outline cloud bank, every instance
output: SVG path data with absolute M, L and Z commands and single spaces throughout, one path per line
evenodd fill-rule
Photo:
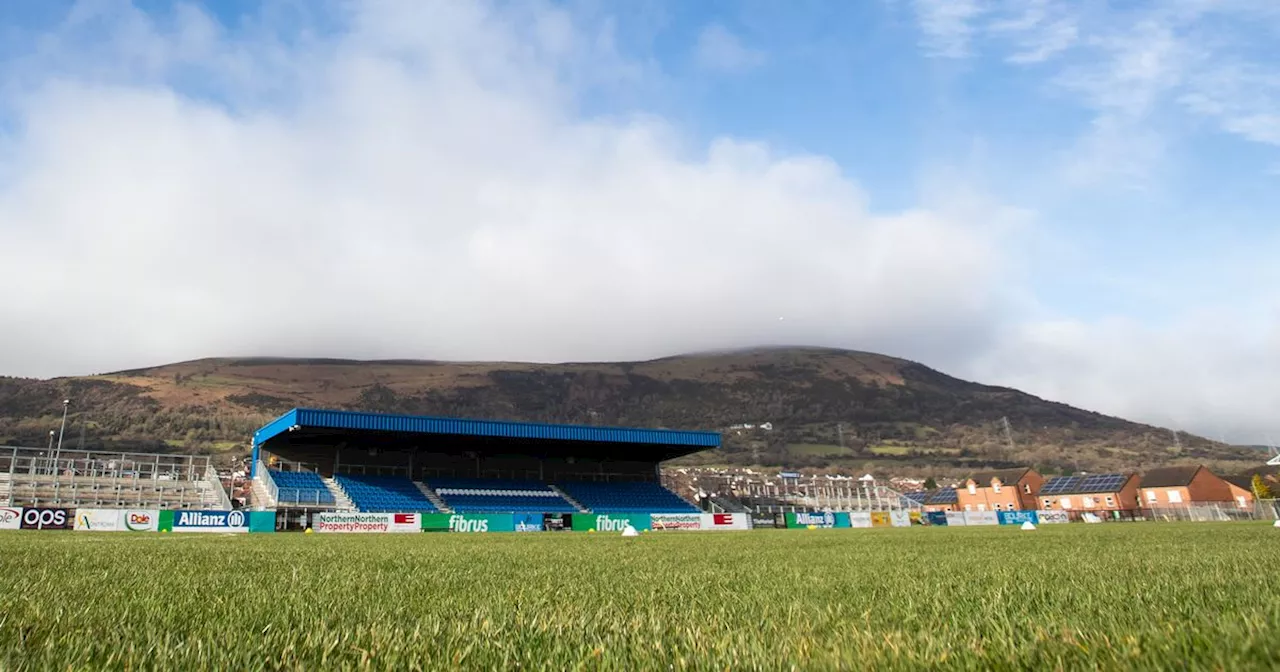
M 696 141 L 677 122 L 636 109 L 625 114 L 588 114 L 593 97 L 642 86 L 653 64 L 618 50 L 611 21 L 550 6 L 387 1 L 324 8 L 309 15 L 267 9 L 231 28 L 189 6 L 156 18 L 117 3 L 81 3 L 57 29 L 32 41 L 28 55 L 7 61 L 0 96 L 0 243 L 7 280 L 0 298 L 0 372 L 40 376 L 88 373 L 206 356 L 270 355 L 562 361 L 637 359 L 700 350 L 774 344 L 811 344 L 872 350 L 913 358 L 958 375 L 1009 384 L 1086 407 L 1234 438 L 1259 440 L 1280 403 L 1277 305 L 1269 299 L 1236 306 L 1254 317 L 1244 335 L 1221 322 L 1160 325 L 1056 315 L 1022 287 L 1025 235 L 1036 225 L 1033 213 L 963 189 L 888 212 L 832 159 L 735 136 Z M 969 32 L 961 42 L 936 41 L 938 53 L 955 56 L 969 49 Z M 967 30 L 968 12 L 932 24 Z M 1051 52 L 1025 48 L 1021 59 L 1033 62 Z

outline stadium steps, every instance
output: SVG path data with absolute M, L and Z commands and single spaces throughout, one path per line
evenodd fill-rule
M 322 479 L 327 489 L 333 494 L 335 502 L 335 509 L 341 511 L 355 511 L 356 507 L 350 498 L 337 483 L 332 477 Z
M 445 513 L 453 513 L 453 511 L 435 491 L 422 481 L 414 481 L 414 483 L 424 495 L 436 508 Z
M 549 484 L 549 488 L 577 509 L 581 513 L 589 513 L 590 511 L 578 501 L 558 486 L 553 484 Z
M 8 473 L 0 474 L 0 502 L 4 503 L 7 506 L 12 506 L 12 483 L 10 475 Z
M 252 506 L 261 510 L 273 510 L 277 508 L 277 503 L 271 495 L 268 489 L 262 481 L 263 476 L 259 475 L 253 479 L 250 491 L 251 505 Z

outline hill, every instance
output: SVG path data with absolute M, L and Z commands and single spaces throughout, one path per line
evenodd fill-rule
M 686 459 L 691 463 L 874 469 L 898 473 L 957 473 L 983 466 L 1030 464 L 1052 473 L 1076 470 L 1131 469 L 1193 461 L 1233 469 L 1257 463 L 1257 452 L 1183 434 L 1177 448 L 1169 431 L 1050 402 L 1015 390 L 962 381 L 913 362 L 877 354 L 814 348 L 782 348 L 681 356 L 643 362 L 555 364 L 259 358 L 201 360 L 102 375 L 44 380 L 0 378 L 0 444 L 43 445 L 59 422 L 63 397 L 74 399 L 65 444 L 98 448 L 243 453 L 254 429 L 294 406 L 345 408 L 387 412 L 606 425 L 715 429 L 725 432 L 725 448 Z M 1005 439 L 1002 418 L 1008 418 L 1014 446 Z

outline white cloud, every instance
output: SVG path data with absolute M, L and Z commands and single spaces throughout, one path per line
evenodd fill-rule
M 96 371 L 209 355 L 259 354 L 567 360 L 632 358 L 763 343 L 809 343 L 877 348 L 937 360 L 983 343 L 1000 310 L 1005 216 L 999 209 L 958 213 L 939 208 L 872 215 L 859 188 L 823 156 L 778 154 L 763 145 L 725 137 L 701 148 L 684 143 L 677 128 L 657 118 L 581 119 L 573 102 L 585 80 L 576 62 L 597 45 L 590 26 L 566 25 L 566 17 L 512 17 L 475 6 L 385 2 L 358 6 L 349 31 L 299 50 L 205 34 L 198 54 L 184 47 L 187 33 L 159 23 L 129 24 L 129 53 L 150 53 L 135 80 L 89 67 L 76 77 L 76 53 L 49 54 L 64 64 L 55 80 L 26 71 L 31 87 L 11 101 L 21 115 L 6 182 L 0 188 L 0 240 L 10 277 L 25 278 L 22 290 L 0 294 L 0 309 L 13 325 L 0 352 L 0 371 L 41 375 Z M 234 107 L 183 94 L 166 83 L 171 67 L 215 70 L 228 61 L 244 63 L 249 74 L 258 58 L 271 58 L 272 96 L 256 98 L 263 85 L 251 79 L 226 85 Z M 619 78 L 633 72 L 612 53 Z
M 694 51 L 695 61 L 699 67 L 707 71 L 725 73 L 740 73 L 758 66 L 764 62 L 763 52 L 746 47 L 738 36 L 719 23 L 714 23 L 705 27 L 699 35 Z
M 979 0 L 914 0 L 914 10 L 923 35 L 921 46 L 932 55 L 949 58 L 961 58 L 971 55 L 970 42 L 975 29 L 974 22 L 984 11 L 983 3 Z

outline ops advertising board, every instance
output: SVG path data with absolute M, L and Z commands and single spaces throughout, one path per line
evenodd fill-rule
M 702 513 L 656 513 L 650 515 L 651 530 L 698 530 L 703 529 Z
M 53 508 L 22 508 L 20 529 L 55 530 L 65 530 L 74 529 L 75 519 L 75 509 Z
M 422 531 L 418 513 L 370 513 L 348 512 L 324 512 L 312 514 L 312 529 L 317 533 L 414 533 Z
M 174 510 L 173 515 L 172 531 L 176 533 L 181 532 L 205 532 L 248 533 L 248 517 L 243 510 L 221 511 Z
M 966 526 L 966 520 L 965 513 L 960 511 L 945 511 L 946 526 Z
M 911 527 L 911 521 L 910 512 L 905 510 L 892 510 L 889 512 L 890 524 L 893 527 Z
M 22 508 L 5 507 L 0 509 L 0 530 L 16 530 L 21 528 Z
M 850 527 L 855 528 L 863 529 L 872 527 L 872 520 L 871 513 L 866 511 L 856 511 L 849 514 L 850 523 Z

